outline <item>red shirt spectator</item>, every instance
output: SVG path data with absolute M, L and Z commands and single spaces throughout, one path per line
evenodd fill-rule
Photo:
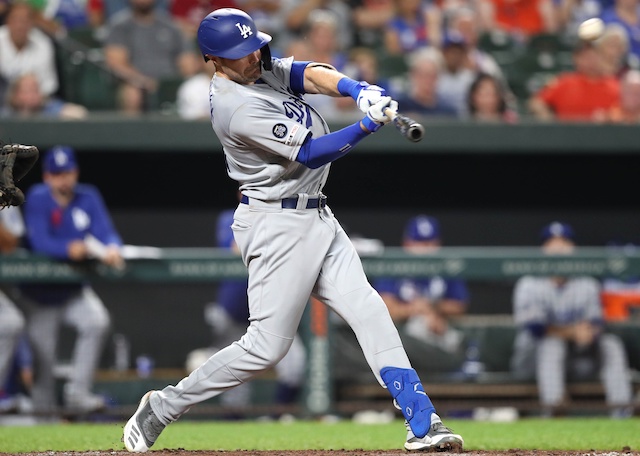
M 489 30 L 496 28 L 504 31 L 516 37 L 524 40 L 533 35 L 543 33 L 554 33 L 557 27 L 557 19 L 555 16 L 555 9 L 551 0 L 483 0 L 483 13 L 485 16 L 485 27 Z
M 530 99 L 529 106 L 532 112 L 540 120 L 550 120 L 554 118 L 565 121 L 606 121 L 607 113 L 619 100 L 620 94 L 620 82 L 613 77 L 604 75 L 601 57 L 591 42 L 580 42 L 575 49 L 573 54 L 576 71 L 562 74 L 550 82 Z
M 553 109 L 558 120 L 594 120 L 594 114 L 597 118 L 598 113 L 609 109 L 616 104 L 619 98 L 619 82 L 613 77 L 592 78 L 578 73 L 567 73 L 559 77 L 540 91 L 538 97 Z

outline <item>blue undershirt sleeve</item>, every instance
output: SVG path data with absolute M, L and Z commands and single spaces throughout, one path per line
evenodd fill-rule
M 361 140 L 369 134 L 360 127 L 360 122 L 358 122 L 339 130 L 317 138 L 313 138 L 310 134 L 305 140 L 298 153 L 296 160 L 297 161 L 312 169 L 316 169 L 345 155 Z
M 294 61 L 292 64 L 290 74 L 290 86 L 294 93 L 301 94 L 305 94 L 304 85 L 304 72 L 306 68 L 311 62 L 309 61 Z

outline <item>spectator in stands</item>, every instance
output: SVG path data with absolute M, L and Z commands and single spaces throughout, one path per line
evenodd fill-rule
M 450 11 L 447 30 L 454 32 L 462 36 L 466 45 L 466 67 L 475 72 L 492 75 L 504 81 L 506 81 L 502 70 L 494 58 L 488 53 L 478 48 L 479 37 L 481 32 L 481 25 L 479 24 L 477 15 L 473 10 L 468 7 L 460 7 Z
M 113 21 L 117 19 L 121 19 L 131 13 L 130 8 L 130 0 L 87 0 L 87 7 L 90 21 L 93 27 L 97 28 L 103 26 L 108 25 Z M 157 0 L 155 6 L 156 11 L 161 14 L 168 14 L 169 8 L 169 3 L 174 0 Z
M 112 24 L 109 31 L 104 49 L 106 63 L 113 72 L 124 80 L 119 92 L 119 107 L 127 114 L 138 114 L 150 108 L 154 108 L 153 103 L 162 80 L 174 80 L 187 77 L 197 72 L 197 64 L 196 55 L 193 51 L 195 45 L 187 39 L 179 28 L 166 16 L 155 11 L 155 0 L 130 0 L 131 13 Z
M 393 17 L 395 13 L 395 0 L 349 0 L 348 3 L 351 9 L 351 16 L 353 25 L 355 28 L 354 32 L 355 36 L 355 46 L 360 46 L 378 49 L 383 46 L 384 30 L 387 24 Z
M 286 49 L 291 40 L 302 37 L 305 32 L 311 12 L 315 10 L 322 10 L 332 15 L 337 24 L 336 31 L 336 37 L 337 43 L 340 49 L 348 49 L 352 44 L 352 31 L 351 16 L 349 7 L 343 0 L 283 0 L 282 13 L 284 26 L 284 30 L 280 35 L 281 42 L 276 46 L 282 49 Z
M 54 38 L 61 38 L 65 36 L 69 30 L 85 28 L 91 27 L 86 0 L 46 0 L 42 2 L 31 2 L 33 7 L 37 9 L 37 13 L 36 23 L 38 28 Z
M 615 23 L 621 25 L 626 30 L 630 46 L 629 51 L 635 58 L 636 64 L 640 58 L 640 5 L 639 0 L 615 0 L 612 5 L 604 9 L 601 15 L 601 19 L 607 24 Z
M 333 13 L 322 9 L 317 9 L 310 12 L 302 37 L 291 42 L 284 53 L 288 56 L 294 56 L 296 60 L 322 62 L 328 63 L 339 71 L 343 72 L 347 59 L 347 55 L 343 50 L 338 40 L 338 22 Z M 338 118 L 342 110 L 350 110 L 355 109 L 352 101 L 342 97 L 329 97 L 319 94 L 306 94 L 305 99 L 329 121 Z
M 595 278 L 586 276 L 562 277 L 524 276 L 515 283 L 513 298 L 514 320 L 519 329 L 515 340 L 512 367 L 514 375 L 522 379 L 535 378 L 539 389 L 539 396 L 544 416 L 552 416 L 568 405 L 565 398 L 567 381 L 588 379 L 598 374 L 604 385 L 607 405 L 611 408 L 611 417 L 630 417 L 632 393 L 627 356 L 623 343 L 618 336 L 608 333 L 604 327 L 600 284 Z M 575 249 L 575 236 L 571 225 L 555 221 L 544 227 L 541 233 L 542 249 L 546 255 L 570 255 Z
M 34 357 L 35 376 L 32 394 L 35 411 L 43 413 L 56 413 L 58 408 L 56 395 L 54 371 L 59 330 L 62 325 L 74 327 L 76 336 L 69 379 L 63 390 L 64 405 L 70 412 L 89 413 L 103 408 L 106 404 L 103 397 L 92 393 L 94 374 L 99 363 L 104 341 L 110 327 L 110 317 L 108 311 L 89 283 L 31 283 L 21 285 L 22 301 L 26 310 L 28 334 Z M 78 182 L 79 168 L 73 149 L 66 146 L 57 146 L 48 150 L 42 157 L 42 183 L 32 186 L 27 193 L 24 212 L 28 246 L 33 253 L 80 264 L 93 258 L 108 267 L 121 269 L 125 266 L 120 251 L 123 242 L 113 225 L 101 195 L 95 187 Z
M 475 121 L 485 123 L 507 123 L 511 124 L 518 122 L 518 115 L 516 111 L 510 108 L 507 99 L 507 94 L 501 81 L 492 75 L 480 73 L 471 84 L 466 98 L 468 118 Z
M 427 5 L 420 0 L 395 0 L 396 7 L 394 16 L 387 25 L 384 40 L 384 46 L 387 53 L 391 55 L 405 54 L 426 46 L 439 46 L 441 41 L 441 17 L 439 9 L 435 4 Z
M 206 64 L 203 59 L 200 63 L 201 67 L 201 71 L 183 81 L 177 89 L 176 105 L 178 114 L 181 118 L 189 120 L 205 119 L 210 120 L 211 110 L 209 99 L 209 92 L 211 80 L 215 71 L 215 65 Z
M 251 16 L 255 23 L 258 30 L 265 32 L 273 37 L 274 49 L 271 50 L 275 57 L 281 49 L 280 45 L 281 37 L 285 28 L 285 19 L 283 10 L 286 0 L 234 0 L 239 8 Z
M 367 81 L 371 84 L 374 84 L 384 88 L 386 90 L 390 90 L 390 81 L 386 78 L 380 77 L 380 62 L 376 51 L 367 47 L 354 47 L 349 51 L 347 63 L 343 69 L 345 74 L 355 80 L 362 81 Z
M 555 0 L 556 16 L 558 20 L 558 33 L 570 39 L 577 36 L 579 25 L 584 21 L 588 19 L 600 16 L 604 7 L 609 3 L 613 3 L 613 0 Z
M 25 326 L 25 319 L 11 297 L 15 295 L 15 290 L 11 287 L 4 284 L 0 288 L 0 413 L 15 406 L 14 401 L 6 387 L 12 369 L 15 353 Z M 19 208 L 11 206 L 0 211 L 0 251 L 2 255 L 13 253 L 19 246 L 25 231 L 23 219 Z
M 197 30 L 203 18 L 212 11 L 221 8 L 237 8 L 236 2 L 232 0 L 173 0 L 171 4 L 170 10 L 173 20 L 178 24 L 185 35 L 192 40 L 196 39 Z
M 460 370 L 464 360 L 465 344 L 463 333 L 451 325 L 451 320 L 465 313 L 468 305 L 469 294 L 465 283 L 459 279 L 436 277 L 379 279 L 373 284 L 385 302 L 392 318 L 397 324 L 406 349 L 416 369 L 432 372 L 436 371 L 453 373 Z M 404 231 L 402 246 L 407 253 L 419 255 L 427 255 L 438 250 L 441 245 L 441 231 L 439 222 L 436 218 L 424 215 L 419 215 L 409 220 Z
M 467 109 L 466 96 L 472 83 L 477 75 L 477 71 L 467 67 L 467 46 L 463 36 L 454 31 L 449 31 L 444 37 L 442 45 L 443 66 L 439 75 L 437 85 L 437 91 L 442 98 L 455 107 L 458 117 L 464 117 L 467 113 Z
M 640 71 L 636 70 L 629 70 L 622 76 L 620 88 L 620 98 L 618 103 L 612 107 L 609 113 L 609 120 L 616 123 L 631 124 L 636 124 L 640 123 Z
M 5 24 L 5 18 L 9 8 L 11 1 L 9 0 L 0 0 L 0 26 Z
M 629 40 L 626 30 L 620 24 L 612 23 L 606 26 L 603 34 L 595 43 L 601 59 L 603 67 L 603 75 L 612 76 L 619 79 L 626 71 L 634 65 L 632 57 L 629 52 Z
M 42 92 L 40 86 L 40 82 L 36 76 L 31 73 L 27 73 L 16 79 L 9 87 L 6 96 L 6 101 L 4 105 L 0 110 L 0 117 L 18 117 L 22 118 L 37 117 L 52 117 L 64 119 L 83 119 L 87 117 L 88 111 L 85 107 L 74 103 L 66 102 L 54 96 L 45 96 Z
M 393 95 L 399 103 L 399 109 L 407 114 L 435 116 L 439 117 L 456 118 L 457 114 L 456 108 L 450 101 L 443 98 L 437 91 L 437 86 L 442 66 L 442 55 L 438 49 L 431 47 L 429 48 L 422 48 L 409 55 L 408 62 L 408 87 Z
M 596 122 L 605 120 L 608 112 L 619 100 L 619 82 L 615 77 L 603 75 L 603 67 L 602 62 L 593 42 L 579 41 L 573 52 L 575 71 L 561 74 L 546 85 L 531 97 L 528 105 L 530 110 L 537 119 L 544 120 L 556 119 L 562 121 L 589 121 Z
M 482 0 L 480 9 L 485 30 L 499 30 L 508 34 L 519 42 L 525 42 L 533 35 L 545 33 L 556 33 L 558 29 L 557 13 L 552 0 Z
M 45 96 L 53 95 L 58 89 L 59 81 L 56 67 L 54 46 L 50 38 L 35 27 L 36 12 L 28 5 L 24 3 L 15 3 L 10 6 L 6 20 L 6 24 L 0 27 L 0 77 L 9 84 L 28 72 L 37 75 L 40 82 L 40 89 Z

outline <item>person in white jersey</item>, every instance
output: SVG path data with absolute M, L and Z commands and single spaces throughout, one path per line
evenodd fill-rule
M 257 30 L 251 17 L 241 10 L 225 8 L 213 11 L 202 20 L 198 32 L 198 42 L 203 55 L 216 69 L 210 85 L 210 98 L 212 126 L 223 147 L 229 176 L 238 182 L 242 196 L 232 224 L 235 240 L 248 271 L 249 328 L 243 337 L 217 353 L 176 385 L 145 393 L 137 410 L 125 425 L 123 439 L 126 449 L 133 452 L 145 452 L 152 446 L 166 425 L 176 420 L 195 405 L 249 380 L 277 363 L 287 352 L 292 343 L 308 300 L 312 296 L 329 306 L 352 327 L 373 372 L 380 384 L 388 389 L 405 418 L 408 432 L 405 448 L 409 450 L 462 450 L 463 439 L 443 425 L 407 356 L 396 328 L 382 299 L 369 283 L 356 250 L 330 209 L 322 192 L 332 162 L 347 154 L 358 142 L 391 121 L 384 108 L 396 111 L 399 106 L 379 87 L 347 78 L 328 64 L 271 58 L 269 48 L 270 36 Z M 352 96 L 365 115 L 362 120 L 332 133 L 323 119 L 302 97 L 305 93 L 335 96 Z

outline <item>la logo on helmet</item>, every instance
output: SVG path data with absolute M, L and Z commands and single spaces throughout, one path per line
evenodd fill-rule
M 241 34 L 244 39 L 248 38 L 249 36 L 253 34 L 253 33 L 250 27 L 244 24 L 241 25 L 239 22 L 235 24 L 238 29 L 239 29 Z

